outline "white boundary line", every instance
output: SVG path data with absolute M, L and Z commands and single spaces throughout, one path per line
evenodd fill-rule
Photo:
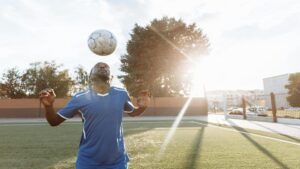
M 300 146 L 300 143 L 298 143 L 291 141 L 284 140 L 276 138 L 265 136 L 262 135 L 249 132 L 246 132 L 237 130 L 224 127 L 214 125 L 207 123 L 207 124 L 200 122 L 196 121 L 192 121 L 188 120 L 190 121 L 183 121 L 181 122 L 189 123 L 193 123 L 198 124 L 204 126 L 204 125 L 208 126 L 225 130 L 233 132 L 241 133 L 254 136 L 263 138 L 279 142 L 281 142 L 295 145 Z M 10 124 L 6 123 L 7 124 L 0 124 L 0 127 L 5 126 L 33 126 L 44 125 L 48 125 L 48 123 L 44 122 L 46 123 L 31 124 L 21 123 L 23 124 L 18 124 L 14 123 Z M 162 123 L 165 121 L 159 121 L 161 122 L 155 121 L 127 121 L 125 122 L 134 123 Z M 82 122 L 66 122 L 68 123 L 63 123 L 66 124 L 82 124 Z M 229 125 L 228 127 L 230 127 Z M 276 134 L 275 132 L 274 134 Z
M 237 130 L 224 127 L 214 125 L 207 123 L 207 124 L 196 121 L 192 121 L 188 120 L 190 121 L 181 121 L 183 122 L 194 123 L 199 124 L 204 126 L 204 125 L 217 128 L 233 132 L 241 133 L 254 136 L 263 138 L 271 140 L 280 142 L 287 143 L 295 145 L 300 146 L 300 143 L 298 143 L 291 141 L 284 140 L 272 137 L 264 136 L 262 135 L 249 132 L 246 132 Z M 134 122 L 141 123 L 164 123 L 162 122 L 156 122 L 152 121 L 154 122 L 146 121 L 136 121 Z M 231 127 L 233 126 L 229 126 L 227 127 Z M 279 133 L 275 133 L 273 134 L 277 134 Z M 135 121 L 130 121 L 133 122 Z
M 37 122 L 31 123 L 27 122 L 29 123 L 18 123 L 20 124 L 16 123 L 4 123 L 0 124 L 0 127 L 4 126 L 2 127 L 13 126 L 11 127 L 18 126 L 38 126 L 43 125 L 47 125 L 51 126 L 46 122 Z M 82 124 L 82 122 L 65 122 L 67 123 L 63 123 L 63 125 L 68 124 Z
M 206 125 L 208 126 L 217 128 L 225 130 L 234 132 L 241 133 L 254 136 L 263 138 L 271 140 L 280 142 L 287 143 L 295 145 L 300 146 L 300 143 L 293 142 L 291 141 L 284 140 L 276 138 L 265 136 L 262 135 L 249 132 L 246 132 L 237 130 L 224 127 L 208 124 L 205 124 L 197 121 L 192 121 L 190 122 L 202 125 Z

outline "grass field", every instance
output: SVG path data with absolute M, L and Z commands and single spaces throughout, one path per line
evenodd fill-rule
M 125 137 L 127 150 L 131 159 L 129 168 L 136 169 L 173 169 L 212 168 L 216 169 L 225 168 L 231 169 L 252 168 L 258 169 L 288 168 L 300 168 L 300 139 L 282 135 L 228 127 L 211 125 L 203 122 L 189 121 L 182 121 L 173 138 L 163 154 L 159 154 L 163 142 L 172 124 L 172 121 L 151 121 L 143 122 L 139 122 L 125 122 L 124 127 Z M 0 124 L 0 169 L 69 169 L 74 168 L 77 150 L 82 129 L 81 123 L 65 123 L 58 127 L 50 127 L 44 123 L 39 123 L 35 124 Z

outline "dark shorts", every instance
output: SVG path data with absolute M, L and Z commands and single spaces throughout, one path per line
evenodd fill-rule
M 76 163 L 76 169 L 128 169 L 128 163 L 121 163 L 116 165 L 110 166 L 89 166 Z

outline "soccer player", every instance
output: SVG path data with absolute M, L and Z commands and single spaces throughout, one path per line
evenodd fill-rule
M 40 92 L 40 99 L 46 110 L 46 119 L 51 126 L 57 126 L 67 119 L 71 118 L 76 114 L 80 113 L 83 120 L 83 129 L 76 164 L 76 169 L 124 169 L 128 168 L 127 164 L 129 160 L 125 148 L 124 144 L 122 123 L 123 113 L 126 112 L 130 116 L 138 116 L 144 112 L 150 100 L 148 93 L 144 91 L 137 99 L 137 108 L 132 104 L 127 91 L 121 88 L 113 87 L 110 84 L 111 79 L 110 68 L 106 63 L 98 62 L 92 69 L 89 76 L 90 86 L 88 90 L 78 93 L 71 99 L 67 105 L 56 113 L 53 107 L 53 105 L 55 98 L 55 93 L 53 89 L 46 89 Z

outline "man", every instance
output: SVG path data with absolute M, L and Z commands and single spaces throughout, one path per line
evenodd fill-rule
M 129 116 L 138 116 L 144 112 L 149 102 L 149 96 L 147 92 L 137 98 L 137 107 L 134 107 L 126 90 L 119 88 L 110 86 L 111 79 L 109 66 L 106 63 L 100 62 L 93 67 L 90 74 L 90 88 L 86 91 L 78 93 L 71 99 L 67 105 L 56 113 L 55 112 L 53 106 L 55 95 L 53 89 L 46 89 L 40 92 L 40 99 L 46 110 L 46 119 L 51 126 L 57 126 L 67 119 L 71 118 L 76 114 L 80 113 L 83 120 L 83 129 L 76 165 L 76 169 L 126 169 L 127 167 L 128 157 L 124 145 L 122 123 L 123 112 L 125 111 Z

